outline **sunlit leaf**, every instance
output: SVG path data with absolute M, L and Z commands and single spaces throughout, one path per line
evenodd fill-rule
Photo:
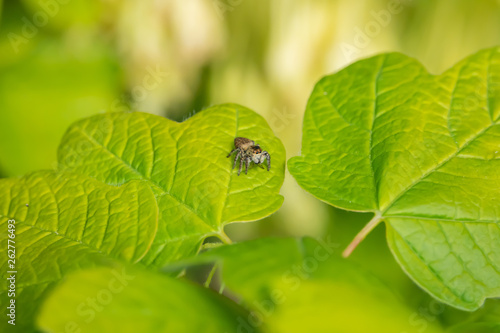
M 22 178 L 0 179 L 0 224 L 2 248 L 7 249 L 8 243 L 16 248 L 14 261 L 8 261 L 7 253 L 0 257 L 0 267 L 10 271 L 16 271 L 16 301 L 17 307 L 16 328 L 21 330 L 26 329 L 32 324 L 32 318 L 47 290 L 68 272 L 82 267 L 91 266 L 100 261 L 112 258 L 128 262 L 137 262 L 147 253 L 153 241 L 157 228 L 158 211 L 152 190 L 142 181 L 132 181 L 120 187 L 113 187 L 94 180 L 73 174 L 44 171 L 30 174 Z M 5 318 L 8 303 L 11 297 L 7 297 L 9 285 L 3 282 L 0 292 L 0 304 Z M 8 220 L 15 220 L 14 239 L 8 231 Z M 2 320 L 0 326 L 5 330 L 8 325 L 6 320 Z
M 304 118 L 302 156 L 292 158 L 289 163 L 290 171 L 300 185 L 319 199 L 341 208 L 375 213 L 375 217 L 360 234 L 346 252 L 346 256 L 366 234 L 381 221 L 386 221 L 389 245 L 397 260 L 412 279 L 436 298 L 453 306 L 467 310 L 474 310 L 482 304 L 486 297 L 500 297 L 500 120 L 500 48 L 493 48 L 478 53 L 462 61 L 440 76 L 430 75 L 417 61 L 400 54 L 385 54 L 360 61 L 319 81 L 311 95 Z
M 232 222 L 258 220 L 278 210 L 284 199 L 278 194 L 284 178 L 285 150 L 280 140 L 274 135 L 264 119 L 252 111 L 241 106 L 229 104 L 209 108 L 180 124 L 161 117 L 143 113 L 115 113 L 98 115 L 75 123 L 64 136 L 59 151 L 60 168 L 90 176 L 108 184 L 117 186 L 134 179 L 147 181 L 155 193 L 160 212 L 159 228 L 154 244 L 142 263 L 159 266 L 169 261 L 196 253 L 202 241 L 208 236 L 216 235 L 224 239 L 223 226 Z M 251 168 L 246 174 L 237 175 L 237 170 L 232 170 L 233 160 L 225 157 L 234 148 L 233 139 L 239 136 L 252 139 L 271 155 L 272 165 L 270 171 L 256 167 Z

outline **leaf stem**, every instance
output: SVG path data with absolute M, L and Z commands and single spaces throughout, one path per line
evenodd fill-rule
M 224 231 L 225 230 L 221 229 L 219 235 L 218 233 L 219 238 L 223 243 L 228 244 L 232 244 L 232 242 L 231 240 Z
M 219 290 L 219 294 L 222 294 L 224 291 L 225 287 L 225 284 L 222 280 L 220 286 Z
M 204 286 L 207 288 L 209 288 L 211 282 L 215 272 L 216 272 L 217 268 L 217 263 L 215 263 L 212 268 L 208 276 L 206 282 L 205 280 Z
M 354 250 L 364 239 L 382 220 L 381 212 L 377 212 L 375 215 L 365 226 L 355 237 L 352 242 L 351 242 L 343 252 L 342 255 L 345 258 L 349 257 L 350 255 Z
M 216 248 L 221 246 L 225 244 L 224 243 L 216 242 L 212 243 L 206 243 L 202 244 L 201 249 L 204 250 Z

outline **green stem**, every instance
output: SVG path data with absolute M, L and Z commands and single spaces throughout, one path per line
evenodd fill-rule
M 225 288 L 225 284 L 222 280 L 220 286 L 219 290 L 219 294 L 222 294 Z
M 204 250 L 216 248 L 224 245 L 224 243 L 216 242 L 212 243 L 206 243 L 202 244 L 201 249 Z
M 220 240 L 224 243 L 227 244 L 232 244 L 232 242 L 231 240 L 224 231 L 223 228 L 218 235 Z
M 217 269 L 217 264 L 218 263 L 214 264 L 208 276 L 206 282 L 205 280 L 204 286 L 207 288 L 209 288 L 210 284 L 215 273 Z
M 382 217 L 379 211 L 375 215 L 365 226 L 355 237 L 353 240 L 347 247 L 342 254 L 343 257 L 346 258 L 350 256 L 350 255 L 354 250 L 364 239 L 382 220 Z

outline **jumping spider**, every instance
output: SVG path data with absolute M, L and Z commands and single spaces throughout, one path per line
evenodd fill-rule
M 245 174 L 247 174 L 250 162 L 254 162 L 255 164 L 261 166 L 267 158 L 267 170 L 270 171 L 270 156 L 267 151 L 263 151 L 259 145 L 256 145 L 254 141 L 246 138 L 238 137 L 234 139 L 235 150 L 234 148 L 226 157 L 230 157 L 233 153 L 238 152 L 235 157 L 233 165 L 233 169 L 235 169 L 238 158 L 240 158 L 240 164 L 238 172 L 238 176 L 240 175 L 243 163 L 246 165 Z

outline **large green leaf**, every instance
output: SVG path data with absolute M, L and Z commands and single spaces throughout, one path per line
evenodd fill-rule
M 337 244 L 333 244 L 328 240 L 281 238 L 265 238 L 216 248 L 203 253 L 196 257 L 165 268 L 174 270 L 188 265 L 215 262 L 222 267 L 222 279 L 226 286 L 243 299 L 243 304 L 252 311 L 246 321 L 247 331 L 265 325 L 269 327 L 269 332 L 330 332 L 359 333 L 370 332 L 399 333 L 403 332 L 412 333 L 420 332 L 421 326 L 412 326 L 413 321 L 422 318 L 409 308 L 384 284 L 362 268 L 332 253 Z M 435 323 L 429 323 L 426 332 L 442 332 L 441 328 Z
M 283 202 L 283 197 L 278 194 L 284 178 L 285 151 L 281 142 L 273 133 L 263 118 L 252 111 L 239 105 L 228 104 L 212 107 L 197 114 L 183 123 L 178 123 L 158 116 L 142 113 L 115 113 L 98 115 L 75 123 L 64 136 L 59 151 L 60 169 L 88 175 L 108 184 L 117 186 L 134 179 L 147 181 L 155 193 L 160 212 L 159 228 L 154 244 L 142 263 L 160 266 L 172 260 L 196 253 L 204 238 L 214 235 L 224 238 L 223 226 L 231 222 L 256 220 L 269 215 L 277 210 Z M 270 153 L 272 162 L 271 171 L 254 167 L 248 173 L 237 176 L 236 170 L 232 170 L 232 160 L 225 157 L 233 148 L 233 139 L 239 136 L 246 137 L 254 140 Z
M 41 329 L 52 332 L 78 331 L 85 332 L 149 332 L 153 333 L 162 332 L 215 332 L 246 332 L 241 330 L 241 321 L 248 316 L 245 310 L 229 300 L 206 288 L 155 273 L 129 268 L 118 267 L 113 269 L 105 268 L 79 272 L 67 278 L 50 296 L 43 306 L 38 319 L 38 325 Z
M 389 246 L 397 260 L 412 279 L 436 298 L 461 309 L 474 310 L 482 304 L 485 297 L 500 297 L 500 121 L 500 48 L 482 51 L 464 60 L 439 76 L 430 75 L 417 61 L 400 54 L 386 54 L 360 61 L 319 81 L 311 95 L 304 118 L 302 156 L 292 158 L 289 163 L 289 170 L 302 187 L 321 200 L 338 207 L 350 210 L 374 212 L 375 216 L 347 250 L 346 255 L 374 227 L 381 221 L 386 221 Z
M 95 180 L 73 174 L 42 171 L 20 178 L 0 179 L 0 227 L 2 231 L 1 247 L 7 250 L 8 220 L 15 220 L 15 244 L 15 262 L 8 262 L 15 267 L 8 266 L 6 254 L 0 257 L 0 267 L 18 271 L 16 278 L 16 301 L 17 307 L 16 328 L 20 331 L 26 331 L 32 324 L 32 318 L 47 290 L 68 272 L 81 267 L 91 266 L 103 259 L 114 258 L 128 262 L 138 262 L 148 251 L 153 241 L 157 229 L 158 211 L 154 195 L 149 186 L 142 181 L 132 181 L 120 187 L 109 186 Z M 7 297 L 8 284 L 3 283 L 0 290 L 0 303 L 4 319 L 10 297 Z M 0 322 L 3 332 L 7 327 L 12 328 L 5 319 Z

